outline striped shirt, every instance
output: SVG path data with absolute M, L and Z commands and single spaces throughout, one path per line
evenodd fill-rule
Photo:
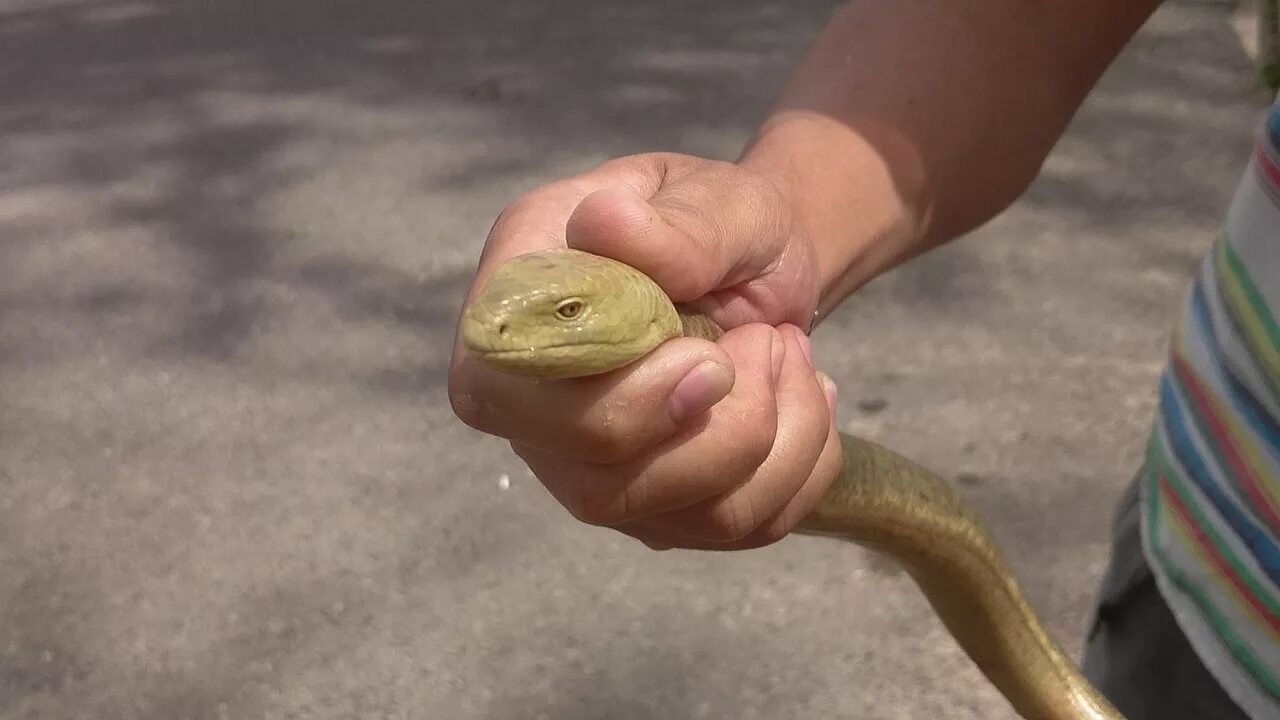
M 1190 290 L 1183 316 L 1172 333 L 1167 364 L 1160 380 L 1158 409 L 1149 439 L 1141 485 L 1143 546 L 1163 596 L 1198 655 L 1241 709 L 1254 718 L 1280 718 L 1280 321 L 1280 104 L 1276 104 L 1269 115 L 1264 135 L 1250 161 L 1217 239 L 1205 257 Z

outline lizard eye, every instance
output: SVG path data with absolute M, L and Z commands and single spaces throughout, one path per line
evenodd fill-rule
M 555 313 L 560 319 L 567 320 L 571 320 L 579 316 L 582 312 L 585 306 L 584 302 L 577 298 L 571 298 L 563 301 L 556 307 Z

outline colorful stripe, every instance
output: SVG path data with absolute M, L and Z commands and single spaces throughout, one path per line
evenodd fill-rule
M 1270 151 L 1260 146 L 1256 152 L 1256 167 L 1263 189 L 1272 200 L 1280 203 L 1280 167 Z
M 1222 577 L 1233 601 L 1237 607 L 1271 629 L 1273 638 L 1280 634 L 1280 617 L 1275 616 L 1280 609 L 1265 595 L 1241 566 L 1239 559 L 1228 550 L 1222 539 L 1205 520 L 1205 516 L 1191 504 L 1194 500 L 1186 496 L 1187 488 L 1170 483 L 1168 474 L 1162 476 L 1161 492 L 1178 521 L 1178 528 L 1186 533 L 1184 540 L 1188 548 L 1201 555 Z
M 1144 547 L 1164 594 L 1189 639 L 1236 702 L 1254 716 L 1280 717 L 1280 327 L 1274 311 L 1280 307 L 1280 108 L 1279 104 L 1267 119 L 1267 127 L 1225 224 L 1189 293 L 1185 314 L 1170 343 L 1168 365 L 1159 383 L 1159 409 L 1148 445 L 1146 473 L 1142 480 Z
M 1280 518 L 1273 498 L 1264 489 L 1259 470 L 1265 466 L 1256 446 L 1249 439 L 1249 433 L 1230 417 L 1197 377 L 1183 356 L 1176 351 L 1171 355 L 1170 363 L 1183 395 L 1190 401 L 1190 414 L 1196 422 L 1200 435 L 1206 438 L 1217 463 L 1231 480 L 1233 486 L 1243 495 L 1253 502 L 1253 507 L 1273 532 L 1280 533 Z
M 1243 420 L 1265 440 L 1272 455 L 1280 460 L 1280 424 L 1244 380 L 1238 367 L 1226 356 L 1210 354 L 1208 360 L 1210 367 L 1214 374 L 1228 390 L 1230 396 Z M 1193 285 L 1189 309 L 1193 320 L 1204 335 L 1209 347 L 1218 346 L 1222 332 L 1231 332 L 1230 328 L 1218 329 L 1213 320 L 1203 284 L 1198 282 Z
M 1257 680 L 1269 696 L 1280 701 L 1280 683 L 1235 629 L 1231 621 L 1218 608 L 1210 593 L 1188 577 L 1172 559 L 1160 542 L 1153 542 L 1155 555 L 1173 583 L 1190 597 L 1236 661 L 1250 673 L 1251 677 Z M 1149 492 L 1151 506 L 1146 514 L 1149 538 L 1162 538 L 1163 534 L 1164 505 L 1161 501 L 1168 497 L 1167 475 L 1153 470 L 1147 475 L 1152 487 Z M 1183 548 L 1194 551 L 1197 545 L 1192 541 L 1191 532 L 1185 525 L 1178 525 L 1177 532 Z M 1198 555 L 1202 562 L 1206 557 L 1201 551 Z
M 1164 411 L 1164 427 L 1170 438 L 1173 456 L 1184 470 L 1187 477 L 1208 500 L 1232 532 L 1240 538 L 1272 582 L 1280 586 L 1280 549 L 1237 503 L 1215 480 L 1215 474 L 1195 448 L 1188 429 L 1181 419 L 1184 409 L 1167 376 L 1162 385 L 1161 403 Z M 1168 453 L 1165 458 L 1167 464 Z
M 1261 293 L 1245 268 L 1238 255 L 1232 247 L 1224 229 L 1215 244 L 1215 267 L 1220 292 L 1233 321 L 1241 330 L 1251 355 L 1260 363 L 1265 376 L 1274 390 L 1280 378 L 1280 330 Z
M 1280 106 L 1276 106 L 1268 115 L 1267 128 L 1267 143 L 1273 152 L 1280 152 Z
M 1274 202 L 1280 204 L 1280 105 L 1276 105 L 1269 114 L 1264 140 L 1258 145 L 1256 162 L 1258 169 L 1258 173 L 1263 189 Z

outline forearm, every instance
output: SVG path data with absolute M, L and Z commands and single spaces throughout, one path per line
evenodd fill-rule
M 789 197 L 819 255 L 822 315 L 869 279 L 903 261 L 979 226 L 1013 202 L 1036 175 L 1042 162 L 1097 79 L 1157 5 L 1159 0 L 896 0 L 852 2 L 829 24 L 794 72 L 777 105 L 742 158 L 743 163 L 774 178 Z

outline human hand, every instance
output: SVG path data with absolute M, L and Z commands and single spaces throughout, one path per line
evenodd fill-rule
M 621 158 L 586 174 L 539 188 L 507 207 L 491 230 L 467 303 L 477 295 L 496 266 L 517 255 L 548 248 L 571 247 L 624 261 L 651 276 L 673 299 L 700 308 L 728 330 L 718 344 L 687 337 L 667 342 L 638 362 L 602 375 L 571 380 L 537 381 L 493 372 L 455 343 L 449 387 L 453 409 L 467 425 L 507 439 L 552 494 L 579 520 L 623 531 L 655 548 L 739 549 L 766 545 L 784 536 L 815 506 L 839 467 L 840 451 L 833 423 L 834 387 L 816 373 L 806 332 L 818 297 L 816 256 L 780 189 L 768 178 L 736 165 L 679 155 L 655 154 Z

